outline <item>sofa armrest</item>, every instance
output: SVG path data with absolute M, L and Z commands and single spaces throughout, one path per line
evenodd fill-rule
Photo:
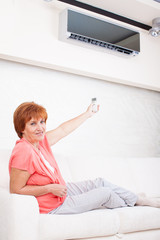
M 36 198 L 32 196 L 14 194 L 10 194 L 7 189 L 1 188 L 0 189 L 0 239 L 15 240 L 37 240 L 38 238 L 39 211 L 38 204 Z

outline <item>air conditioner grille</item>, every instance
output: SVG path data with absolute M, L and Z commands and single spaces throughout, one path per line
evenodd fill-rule
M 104 42 L 97 40 L 82 36 L 77 34 L 71 33 L 70 32 L 69 38 L 72 39 L 84 42 L 95 45 L 105 48 L 112 50 L 113 50 L 129 55 L 133 54 L 133 52 L 134 51 L 130 50 L 117 46 L 115 46 L 115 45 Z

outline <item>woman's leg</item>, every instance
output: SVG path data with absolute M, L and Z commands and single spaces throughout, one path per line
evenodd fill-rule
M 99 178 L 99 181 L 102 181 L 102 185 L 103 183 L 105 187 L 110 187 L 112 190 L 113 191 L 117 194 L 118 194 L 118 196 L 124 200 L 127 205 L 127 206 L 131 206 L 131 207 L 135 205 L 137 201 L 138 198 L 136 194 L 126 189 L 111 183 L 106 180 L 102 178 Z
M 51 212 L 49 213 L 52 214 L 68 214 L 79 213 L 99 208 L 103 207 L 108 208 L 126 207 L 135 205 L 137 199 L 136 195 L 124 189 L 114 185 L 105 180 L 101 178 L 96 178 L 98 179 L 85 181 L 74 183 L 68 183 L 67 186 L 67 197 L 63 204 L 59 207 Z
M 55 209 L 49 213 L 51 214 L 74 214 L 81 213 L 92 210 L 102 208 L 111 208 L 125 207 L 127 206 L 125 202 L 115 193 L 109 188 L 105 187 L 98 187 L 100 188 L 95 188 L 87 192 L 82 193 L 77 195 L 67 196 L 67 197 L 62 205 L 56 209 Z
M 134 206 L 137 200 L 137 195 L 123 188 L 113 184 L 109 182 L 103 178 L 97 178 L 94 180 L 90 180 L 74 183 L 68 183 L 67 186 L 68 191 L 68 195 L 71 195 L 69 196 L 80 194 L 91 190 L 97 188 L 103 187 L 111 189 L 114 193 L 115 193 L 121 198 L 124 200 L 127 206 Z
M 160 208 L 160 198 L 152 197 L 148 197 L 144 194 L 145 195 L 139 194 L 137 194 L 137 195 L 121 187 L 115 185 L 109 182 L 102 178 L 97 179 L 101 182 L 102 182 L 102 185 L 109 187 L 123 199 L 127 205 L 128 206 L 132 206 L 136 205 L 141 206 L 149 206 L 153 207 Z

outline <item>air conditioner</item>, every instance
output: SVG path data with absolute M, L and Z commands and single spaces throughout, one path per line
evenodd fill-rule
M 74 10 L 69 9 L 65 9 L 60 13 L 59 30 L 59 39 L 63 41 L 70 41 L 75 43 L 81 42 L 84 46 L 88 44 L 93 46 L 99 47 L 99 49 L 103 49 L 121 53 L 130 56 L 134 56 L 140 53 L 140 36 L 139 32 L 134 31 L 109 22 L 105 21 L 101 19 L 78 12 Z

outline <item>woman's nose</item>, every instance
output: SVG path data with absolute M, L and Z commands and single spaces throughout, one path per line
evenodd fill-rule
M 42 124 L 40 123 L 37 124 L 37 129 L 40 130 L 42 129 Z

